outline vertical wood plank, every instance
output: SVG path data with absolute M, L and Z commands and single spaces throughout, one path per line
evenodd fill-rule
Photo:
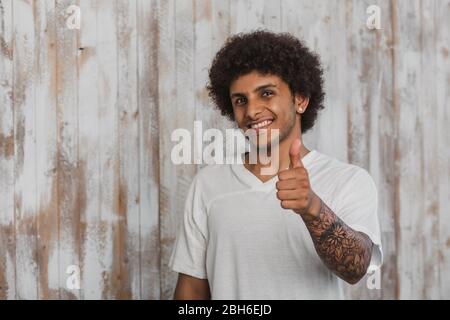
M 386 150 L 386 154 L 390 154 L 394 161 L 388 163 L 390 164 L 389 171 L 384 171 L 390 173 L 391 181 L 393 188 L 392 196 L 393 212 L 394 239 L 395 249 L 395 259 L 390 260 L 395 264 L 391 270 L 395 289 L 395 298 L 398 299 L 400 292 L 400 276 L 398 266 L 398 252 L 400 245 L 400 239 L 401 235 L 400 230 L 400 212 L 399 208 L 400 204 L 400 198 L 399 183 L 400 179 L 399 168 L 400 163 L 399 144 L 399 121 L 398 121 L 400 112 L 399 103 L 399 95 L 398 90 L 399 84 L 396 66 L 398 63 L 399 56 L 397 50 L 399 30 L 397 13 L 398 9 L 397 1 L 393 0 L 390 3 L 391 32 L 392 34 L 391 48 L 392 72 L 392 109 L 391 107 L 393 120 L 392 123 L 392 138 L 389 139 L 389 132 L 387 130 L 386 141 L 391 141 L 391 143 L 386 145 L 383 150 Z M 382 270 L 387 270 L 386 265 L 384 265 Z M 389 200 L 389 195 L 385 197 Z
M 118 133 L 117 98 L 117 31 L 117 17 L 116 2 L 99 0 L 81 4 L 81 9 L 84 14 L 83 25 L 81 32 L 80 46 L 84 48 L 80 69 L 80 96 L 79 100 L 80 118 L 80 142 L 84 149 L 80 151 L 81 158 L 86 162 L 86 171 L 85 178 L 88 189 L 85 212 L 84 248 L 83 267 L 83 288 L 90 288 L 84 292 L 88 299 L 97 298 L 108 299 L 117 298 L 121 282 L 121 275 L 117 273 L 117 266 L 123 263 L 121 253 L 122 239 L 118 229 L 119 188 Z
M 230 9 L 231 1 L 195 1 L 194 29 L 195 36 L 194 41 L 194 71 L 195 103 L 196 120 L 202 121 L 203 131 L 207 130 L 211 128 L 222 130 L 223 137 L 225 137 L 225 128 L 233 128 L 234 124 L 221 115 L 219 110 L 214 107 L 210 99 L 206 87 L 209 80 L 208 76 L 208 72 L 215 55 L 225 42 L 230 35 Z M 203 163 L 197 166 L 197 169 L 207 164 Z M 224 153 L 226 150 L 226 146 L 224 142 Z
M 104 248 L 107 226 L 101 219 L 100 164 L 101 159 L 99 142 L 100 130 L 100 105 L 99 101 L 100 89 L 100 72 L 98 64 L 99 56 L 97 45 L 101 38 L 98 34 L 97 25 L 98 1 L 81 1 L 80 6 L 82 14 L 82 22 L 80 32 L 80 47 L 84 49 L 79 54 L 79 91 L 78 95 L 79 143 L 79 160 L 85 162 L 85 169 L 80 179 L 80 188 L 86 190 L 85 206 L 81 210 L 81 260 L 81 299 L 101 299 L 104 288 L 106 272 L 106 267 L 103 262 L 105 252 Z
M 437 287 L 439 280 L 439 268 L 436 264 L 438 253 L 434 248 L 439 238 L 437 233 L 439 218 L 437 211 L 437 200 L 435 194 L 437 187 L 437 175 L 435 158 L 437 154 L 437 147 L 435 141 L 436 118 L 429 116 L 436 113 L 436 96 L 430 92 L 437 67 L 435 61 L 436 56 L 430 52 L 427 46 L 435 47 L 434 24 L 431 17 L 432 9 L 424 1 L 404 2 L 399 1 L 397 9 L 399 34 L 397 46 L 396 73 L 398 77 L 399 125 L 398 153 L 401 167 L 399 174 L 399 231 L 399 240 L 400 246 L 397 250 L 398 260 L 397 270 L 400 275 L 398 298 L 403 299 L 428 299 L 438 297 Z M 411 199 L 420 199 L 415 201 Z
M 35 54 L 36 50 L 35 37 L 35 21 L 33 1 L 13 1 L 14 38 L 13 55 L 14 65 L 13 88 L 14 110 L 14 124 L 15 192 L 16 264 L 16 298 L 21 299 L 38 299 L 37 235 L 36 214 L 37 210 L 36 167 L 36 119 L 35 98 L 36 64 Z
M 435 21 L 437 13 L 435 1 L 421 1 L 418 14 L 419 21 L 421 28 L 419 36 L 420 46 L 420 94 L 417 101 L 418 113 L 421 122 L 420 131 L 412 133 L 421 137 L 421 154 L 420 158 L 416 156 L 417 160 L 421 161 L 421 169 L 423 173 L 423 181 L 416 181 L 417 185 L 423 183 L 423 191 L 421 207 L 422 211 L 418 217 L 417 226 L 421 231 L 421 253 L 423 257 L 424 286 L 420 293 L 423 299 L 440 299 L 440 264 L 435 262 L 439 260 L 439 226 L 440 222 L 439 211 L 439 179 L 438 118 L 434 115 L 438 114 L 436 85 L 435 81 L 437 72 L 441 67 L 437 64 L 436 55 L 438 48 L 436 40 L 437 28 Z M 411 90 L 417 91 L 417 87 Z
M 197 168 L 193 165 L 174 165 L 170 158 L 172 146 L 171 135 L 176 128 L 187 128 L 192 135 L 195 117 L 194 66 L 193 54 L 194 50 L 194 3 L 180 0 L 170 1 L 162 8 L 160 19 L 167 21 L 165 25 L 161 25 L 159 66 L 167 66 L 165 70 L 161 70 L 159 85 L 160 106 L 159 110 L 160 122 L 160 217 L 161 261 L 161 299 L 168 299 L 172 297 L 177 274 L 168 268 L 169 259 L 172 252 L 172 246 L 176 236 L 177 226 L 174 222 L 179 220 L 183 213 L 187 190 Z M 170 109 L 164 106 L 174 106 Z M 191 156 L 194 158 L 194 149 Z M 172 34 L 172 38 L 166 37 Z
M 345 78 L 348 87 L 355 89 L 349 94 L 345 94 L 347 107 L 348 161 L 364 168 L 369 171 L 377 186 L 378 192 L 378 212 L 382 233 L 382 239 L 384 258 L 385 263 L 381 272 L 382 282 L 380 290 L 367 288 L 367 278 L 362 279 L 357 286 L 346 286 L 348 297 L 356 299 L 377 299 L 384 298 L 391 299 L 395 298 L 395 289 L 396 273 L 395 266 L 396 260 L 394 210 L 394 205 L 392 177 L 395 173 L 394 166 L 394 145 L 392 141 L 395 119 L 392 106 L 392 32 L 390 16 L 391 12 L 390 4 L 382 1 L 375 2 L 363 1 L 346 1 L 346 22 L 345 32 L 347 36 L 347 74 Z M 376 5 L 380 8 L 381 16 L 381 30 L 371 30 L 367 27 L 366 22 L 368 15 L 365 10 L 371 5 Z
M 267 26 L 264 25 L 265 20 L 264 13 L 265 5 L 265 1 L 257 1 L 247 0 L 245 6 L 246 4 L 247 25 L 245 30 L 250 31 L 258 29 L 263 29 Z
M 248 24 L 248 18 L 247 14 L 248 6 L 248 0 L 230 0 L 230 28 L 231 34 L 237 34 L 235 33 L 245 32 L 249 31 Z
M 37 262 L 39 275 L 38 292 L 38 299 L 59 299 L 59 222 L 57 208 L 58 197 L 57 192 L 57 150 L 56 83 L 56 46 L 55 13 L 55 1 L 47 1 L 34 2 L 36 54 L 35 84 L 35 102 L 36 112 L 35 117 L 36 133 L 35 137 L 36 149 L 36 170 L 37 198 Z
M 221 37 L 214 33 L 212 22 L 214 15 L 218 15 L 219 8 L 214 7 L 218 5 L 218 1 L 206 1 L 194 1 L 193 26 L 194 37 L 193 46 L 193 84 L 195 92 L 194 102 L 196 115 L 196 120 L 202 121 L 203 129 L 206 130 L 209 124 L 205 121 L 208 114 L 211 114 L 211 118 L 217 118 L 217 111 L 207 107 L 209 100 L 208 94 L 205 87 L 208 79 L 208 67 L 207 62 L 212 61 L 212 42 L 214 37 Z M 221 9 L 219 19 L 226 13 L 222 9 L 228 9 L 228 1 L 221 1 Z
M 79 58 L 84 59 L 83 48 L 78 46 L 79 30 L 75 29 L 69 29 L 66 23 L 67 17 L 66 10 L 72 5 L 79 5 L 79 1 L 58 0 L 55 7 L 56 21 L 56 72 L 57 123 L 58 127 L 57 138 L 57 179 L 59 230 L 59 286 L 61 299 L 81 299 L 81 294 L 80 290 L 68 288 L 66 283 L 69 276 L 67 273 L 69 266 L 77 266 L 81 268 L 80 254 L 81 244 L 80 214 L 84 209 L 86 202 L 86 190 L 83 182 L 84 176 L 84 162 L 79 158 L 78 123 L 78 70 Z M 83 13 L 81 11 L 81 25 L 85 24 Z
M 381 299 L 395 299 L 397 295 L 398 282 L 397 263 L 397 237 L 398 213 L 397 181 L 398 163 L 396 158 L 398 129 L 398 115 L 397 78 L 394 67 L 396 62 L 396 54 L 395 49 L 397 38 L 396 5 L 391 2 L 387 4 L 379 2 L 379 6 L 381 10 L 381 37 L 377 37 L 377 54 L 374 59 L 380 59 L 377 66 L 382 72 L 377 74 L 377 81 L 375 85 L 381 97 L 380 101 L 374 96 L 375 101 L 372 105 L 370 118 L 371 123 L 370 159 L 370 171 L 378 189 L 378 213 L 381 227 L 384 262 L 381 271 Z
M 397 77 L 398 113 L 398 134 L 397 149 L 398 161 L 401 171 L 397 172 L 398 178 L 397 190 L 398 194 L 398 217 L 399 221 L 397 230 L 399 247 L 397 249 L 397 272 L 400 276 L 398 280 L 397 297 L 401 299 L 420 298 L 420 293 L 423 286 L 423 270 L 420 270 L 424 263 L 414 263 L 410 252 L 417 252 L 418 259 L 422 258 L 420 239 L 422 232 L 415 227 L 419 215 L 423 213 L 421 204 L 408 202 L 409 197 L 419 199 L 423 193 L 421 184 L 416 182 L 423 179 L 423 173 L 421 169 L 421 159 L 417 155 L 421 154 L 421 139 L 416 133 L 421 121 L 418 116 L 419 108 L 417 101 L 419 93 L 408 89 L 418 87 L 420 81 L 420 62 L 419 43 L 418 39 L 420 26 L 417 22 L 419 10 L 419 0 L 407 3 L 399 1 L 396 7 L 396 19 L 398 23 L 398 33 L 396 47 L 395 73 Z
M 263 1 L 241 0 L 230 1 L 230 21 L 231 33 L 233 34 L 241 32 L 249 32 L 258 29 L 266 29 L 274 31 L 280 31 L 282 26 L 281 17 L 282 16 L 281 9 L 283 1 Z
M 160 178 L 160 160 L 167 160 L 167 154 L 161 154 L 160 147 L 160 138 L 159 105 L 164 109 L 170 109 L 173 105 L 166 100 L 162 102 L 159 98 L 160 94 L 159 79 L 161 73 L 166 72 L 169 77 L 165 83 L 164 90 L 173 88 L 173 84 L 170 80 L 173 75 L 170 70 L 164 70 L 171 67 L 168 60 L 160 61 L 159 52 L 160 41 L 167 44 L 163 48 L 168 49 L 171 33 L 169 28 L 174 20 L 165 20 L 170 18 L 171 11 L 170 3 L 160 3 L 155 0 L 138 0 L 137 5 L 138 33 L 138 45 L 137 49 L 138 69 L 137 74 L 138 80 L 139 132 L 139 150 L 138 159 L 139 169 L 140 229 L 140 250 L 141 260 L 140 264 L 141 280 L 141 299 L 159 299 L 161 295 L 160 236 L 159 230 L 160 216 L 159 182 Z M 164 96 L 165 100 L 171 97 Z
M 118 90 L 119 139 L 118 146 L 120 169 L 117 212 L 119 216 L 115 223 L 114 232 L 114 239 L 117 252 L 114 253 L 113 273 L 119 278 L 117 292 L 119 299 L 141 299 L 140 284 L 141 280 L 140 265 L 140 238 L 139 233 L 140 229 L 139 202 L 139 163 L 137 162 L 139 155 L 139 106 L 137 102 L 137 75 L 138 69 L 137 56 L 137 3 L 124 0 L 119 0 L 117 4 L 118 22 L 117 28 L 118 32 L 118 79 L 119 83 Z
M 13 7 L 12 0 L 2 0 L 0 3 L 0 300 L 9 299 L 14 299 L 16 295 L 15 282 L 15 235 L 14 202 L 14 121 L 13 98 L 13 37 L 12 33 L 13 23 Z
M 271 30 L 275 32 L 277 32 L 281 31 L 282 24 L 281 7 L 283 2 L 282 0 L 278 1 L 274 1 L 266 0 L 264 2 L 264 27 Z
M 434 54 L 436 58 L 436 73 L 434 89 L 436 93 L 436 113 L 431 116 L 437 118 L 437 134 L 436 138 L 437 142 L 437 167 L 434 173 L 438 175 L 439 179 L 439 200 L 438 198 L 439 225 L 438 229 L 439 235 L 438 251 L 439 275 L 439 281 L 440 299 L 448 299 L 450 296 L 450 219 L 448 214 L 450 211 L 450 150 L 448 146 L 450 145 L 450 135 L 448 129 L 448 125 L 450 122 L 450 61 L 449 53 L 450 49 L 450 21 L 448 18 L 450 15 L 450 1 L 434 1 L 435 16 L 433 20 L 436 28 L 434 37 L 436 42 Z
M 120 222 L 117 213 L 119 197 L 119 183 L 118 141 L 117 95 L 118 91 L 117 56 L 117 3 L 109 0 L 98 0 L 96 9 L 97 27 L 97 40 L 96 44 L 98 76 L 98 124 L 99 128 L 98 135 L 98 143 L 100 179 L 100 184 L 99 188 L 100 196 L 99 216 L 101 224 L 99 256 L 102 267 L 102 299 L 116 299 L 120 284 L 121 275 L 117 273 L 116 265 L 122 263 L 121 241 L 120 236 L 121 230 L 117 228 Z
M 231 35 L 231 15 L 230 17 L 231 3 L 233 1 L 227 0 L 224 1 L 216 0 L 212 2 L 211 9 L 211 28 L 212 36 L 210 52 L 210 60 L 202 62 L 209 68 L 211 66 L 212 60 L 217 52 L 218 52 L 225 42 L 227 38 Z M 210 99 L 207 103 L 211 104 Z

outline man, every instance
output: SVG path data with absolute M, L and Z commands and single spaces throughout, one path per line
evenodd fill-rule
M 256 163 L 251 163 L 247 153 L 243 159 L 245 164 L 214 165 L 203 168 L 195 177 L 189 190 L 183 222 L 170 261 L 170 267 L 179 274 L 174 299 L 334 299 L 342 297 L 341 279 L 351 284 L 357 283 L 366 273 L 370 264 L 380 267 L 382 260 L 379 224 L 377 214 L 377 192 L 375 184 L 366 170 L 340 161 L 317 151 L 307 149 L 302 142 L 302 135 L 313 127 L 319 110 L 324 108 L 322 69 L 318 57 L 307 49 L 300 40 L 288 34 L 275 34 L 265 30 L 232 36 L 217 54 L 210 69 L 208 90 L 211 98 L 222 114 L 235 121 L 241 130 L 278 130 L 279 171 L 271 176 L 261 175 L 261 170 L 270 164 L 264 163 L 258 158 Z M 264 144 L 263 138 L 257 141 L 257 148 L 275 149 L 271 138 Z

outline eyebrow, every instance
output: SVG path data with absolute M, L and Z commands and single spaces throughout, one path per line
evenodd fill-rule
M 270 83 L 268 84 L 266 84 L 259 86 L 252 91 L 254 92 L 261 91 L 261 90 L 272 87 L 277 87 L 277 85 Z M 240 92 L 231 94 L 230 98 L 236 97 L 237 96 L 241 97 L 246 95 L 243 93 L 238 93 Z

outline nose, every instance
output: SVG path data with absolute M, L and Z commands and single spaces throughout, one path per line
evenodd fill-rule
M 246 113 L 246 114 L 248 118 L 253 119 L 257 118 L 258 116 L 264 109 L 265 108 L 262 102 L 256 99 L 250 100 L 250 98 L 247 104 Z

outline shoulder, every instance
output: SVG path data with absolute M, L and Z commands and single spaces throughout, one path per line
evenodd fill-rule
M 211 165 L 207 165 L 199 169 L 194 177 L 192 184 L 194 188 L 200 192 L 205 203 L 208 203 L 212 199 L 221 194 L 225 193 L 229 190 L 234 188 L 234 181 L 231 170 L 230 165 L 222 164 L 215 164 Z
M 220 181 L 220 179 L 226 179 L 229 175 L 230 174 L 229 165 L 215 164 L 211 165 L 206 165 L 198 170 L 196 174 L 194 179 L 199 183 L 206 186 L 210 185 L 214 182 Z
M 326 176 L 334 181 L 339 189 L 348 189 L 346 188 L 356 189 L 360 188 L 367 189 L 371 192 L 376 191 L 376 185 L 370 173 L 364 168 L 354 164 L 348 163 L 323 153 L 317 152 L 316 158 L 313 166 L 316 166 L 315 170 Z

